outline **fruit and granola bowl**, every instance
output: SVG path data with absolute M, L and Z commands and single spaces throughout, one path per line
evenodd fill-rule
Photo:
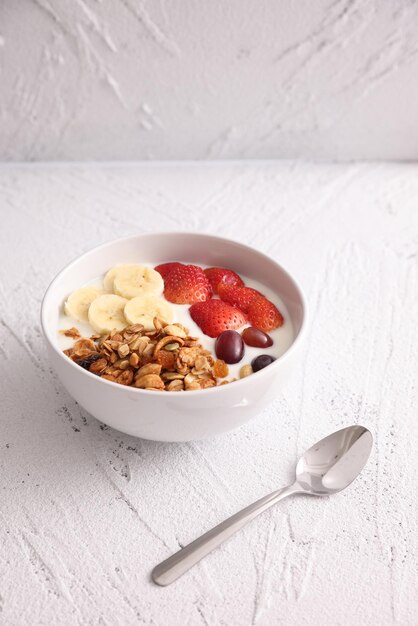
M 53 364 L 63 384 L 80 405 L 98 419 L 119 430 L 135 436 L 162 441 L 184 441 L 202 438 L 235 428 L 254 416 L 279 393 L 297 361 L 306 321 L 306 306 L 300 289 L 292 278 L 276 263 L 264 255 L 246 246 L 214 236 L 189 233 L 163 233 L 142 235 L 108 243 L 89 252 L 72 262 L 56 277 L 46 292 L 42 306 L 42 325 Z

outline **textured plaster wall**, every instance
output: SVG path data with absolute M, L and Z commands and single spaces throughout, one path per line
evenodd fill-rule
M 192 159 L 313 157 L 333 159 L 414 159 L 418 157 L 418 3 L 413 0 L 317 0 L 279 1 L 273 0 L 181 1 L 97 0 L 2 0 L 0 7 L 0 160 L 93 159 Z

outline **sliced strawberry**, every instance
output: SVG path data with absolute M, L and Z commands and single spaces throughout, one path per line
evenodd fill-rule
M 251 324 L 255 327 L 265 332 L 268 332 L 283 325 L 284 319 L 282 315 L 275 305 L 263 296 L 262 298 L 257 298 L 250 303 L 248 307 L 248 317 Z
M 242 286 L 244 283 L 238 274 L 233 271 L 232 270 L 218 267 L 212 267 L 204 270 L 205 273 L 211 284 L 214 293 L 217 294 L 218 292 L 218 286 L 221 284 L 234 285 L 238 285 Z
M 240 309 L 246 313 L 251 302 L 257 298 L 264 297 L 260 292 L 252 288 L 240 286 L 234 286 L 223 284 L 219 284 L 218 291 L 219 297 L 224 301 Z
M 192 318 L 205 334 L 211 337 L 216 337 L 222 332 L 226 330 L 234 330 L 243 326 L 246 322 L 246 317 L 240 310 L 220 300 L 210 300 L 192 305 L 189 310 L 190 314 Z
M 167 263 L 161 264 L 155 267 L 154 269 L 162 275 L 163 279 L 165 279 L 167 275 L 171 272 L 171 270 L 177 267 L 183 266 L 183 264 L 178 262 L 169 262 Z
M 171 302 L 179 304 L 189 304 L 206 301 L 211 298 L 212 292 L 211 286 L 209 281 L 200 267 L 193 265 L 180 265 L 172 269 L 166 277 L 164 282 L 165 286 L 164 291 L 165 298 Z

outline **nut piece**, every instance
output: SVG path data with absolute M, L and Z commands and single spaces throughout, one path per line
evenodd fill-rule
M 70 327 L 72 328 L 60 330 L 59 332 L 63 335 L 70 338 L 77 339 L 81 337 L 81 335 L 79 331 L 76 327 Z
M 116 364 L 120 370 L 125 370 L 129 368 L 130 366 L 129 360 L 127 359 L 123 359 L 117 364 Z
M 95 374 L 99 374 L 103 372 L 106 369 L 107 365 L 107 361 L 105 358 L 101 358 L 92 363 L 92 364 L 89 369 L 89 371 Z
M 161 365 L 157 363 L 148 363 L 140 368 L 137 372 L 136 374 L 136 378 L 151 374 L 153 374 L 159 376 L 159 375 L 161 371 Z
M 131 385 L 133 378 L 133 374 L 132 370 L 127 370 L 123 371 L 115 371 L 117 372 L 109 371 L 111 372 L 106 371 L 106 373 L 102 375 L 104 379 L 124 385 Z
M 138 355 L 135 353 L 130 354 L 129 363 L 132 367 L 137 367 L 139 363 L 140 360 Z
M 187 336 L 184 342 L 184 346 L 187 347 L 191 347 L 196 346 L 199 342 L 198 338 L 197 337 L 193 337 Z
M 160 330 L 166 327 L 167 326 L 167 322 L 156 316 L 153 319 L 153 323 L 154 327 L 156 330 Z
M 253 373 L 252 367 L 250 364 L 246 364 L 240 368 L 239 375 L 241 379 L 250 375 Z
M 113 339 L 108 339 L 106 342 L 106 349 L 114 350 L 118 350 L 121 344 L 122 343 L 118 341 Z
M 164 330 L 165 334 L 175 336 L 175 337 L 186 338 L 187 334 L 184 329 L 179 326 L 175 324 L 165 325 Z
M 134 335 L 133 340 L 132 338 L 129 342 L 129 346 L 131 351 L 138 351 L 138 354 L 141 355 L 150 342 L 150 338 L 148 337 L 142 336 L 138 336 Z
M 180 346 L 180 344 L 176 342 L 171 343 L 167 344 L 164 346 L 165 350 L 169 351 L 173 351 L 177 350 Z
M 192 382 L 194 383 L 190 383 L 187 387 L 186 385 L 186 390 L 200 390 L 201 388 L 199 383 L 197 382 Z
M 74 349 L 75 351 L 79 351 L 83 349 L 87 349 L 91 351 L 96 351 L 96 347 L 93 341 L 89 339 L 85 338 L 81 338 L 76 341 L 74 345 Z
M 126 334 L 134 334 L 142 332 L 142 331 L 144 328 L 145 327 L 141 324 L 137 323 L 138 324 L 134 324 L 128 327 L 124 330 L 124 336 L 126 336 Z
M 125 357 L 129 354 L 130 350 L 128 344 L 121 344 L 117 349 L 120 358 L 124 358 Z
M 156 356 L 160 350 L 168 345 L 173 343 L 177 343 L 180 347 L 184 343 L 183 339 L 170 335 L 168 335 L 159 340 L 155 347 L 154 352 L 154 356 Z
M 123 343 L 123 339 L 122 335 L 118 332 L 112 331 L 111 336 L 111 338 L 113 341 Z
M 204 372 L 205 371 L 210 371 L 211 367 L 211 365 L 207 357 L 203 355 L 198 355 L 200 356 L 196 357 L 195 364 L 195 369 L 200 373 Z
M 200 378 L 199 383 L 201 389 L 210 388 L 216 386 L 216 382 L 212 379 L 201 379 Z
M 184 374 L 179 373 L 175 372 L 165 372 L 161 374 L 161 376 L 165 381 L 169 381 L 177 379 L 184 379 Z
M 168 383 L 167 387 L 165 388 L 169 391 L 182 391 L 184 387 L 183 386 L 183 381 L 178 379 L 175 379 Z
M 148 374 L 140 377 L 136 378 L 135 383 L 135 387 L 139 388 L 148 389 L 159 389 L 164 390 L 164 384 L 162 380 L 158 375 L 154 374 Z
M 193 367 L 195 363 L 196 358 L 201 354 L 201 349 L 196 346 L 192 347 L 182 347 L 179 352 L 179 359 L 186 365 Z
M 201 389 L 201 384 L 195 376 L 190 373 L 185 376 L 184 381 L 184 385 L 186 390 L 196 390 Z
M 117 376 L 116 381 L 117 383 L 125 385 L 130 385 L 133 381 L 133 374 L 132 370 L 128 369 L 126 370 L 121 372 L 121 374 Z
M 154 350 L 155 344 L 150 342 L 145 348 L 142 353 L 142 358 L 150 361 L 155 357 Z
M 118 355 L 114 352 L 113 351 L 110 355 L 110 362 L 113 364 L 115 364 L 118 359 Z

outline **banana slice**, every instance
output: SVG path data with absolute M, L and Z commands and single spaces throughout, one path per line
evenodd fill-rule
M 125 306 L 124 313 L 127 320 L 130 324 L 134 324 L 138 323 L 144 325 L 145 330 L 154 330 L 153 318 L 156 316 L 168 323 L 171 323 L 173 319 L 173 310 L 170 304 L 160 297 L 149 295 L 134 297 L 128 301 Z
M 103 290 L 92 287 L 83 287 L 71 293 L 64 305 L 65 313 L 77 321 L 82 322 L 88 322 L 88 311 L 91 303 L 103 293 Z
M 93 329 L 100 334 L 110 333 L 113 329 L 122 330 L 127 324 L 124 314 L 124 308 L 127 302 L 126 299 L 114 294 L 104 294 L 94 300 L 90 306 L 88 312 L 88 320 Z
M 133 268 L 138 267 L 138 265 L 132 264 L 122 264 L 124 265 L 119 265 L 112 268 L 107 272 L 104 278 L 103 282 L 104 288 L 107 293 L 113 293 L 114 289 L 114 281 L 117 271 L 128 268 Z
M 114 293 L 125 298 L 130 299 L 138 296 L 151 295 L 157 296 L 162 294 L 164 287 L 164 281 L 161 275 L 156 271 L 150 267 L 138 265 L 136 266 L 127 266 L 116 268 L 113 284 Z

